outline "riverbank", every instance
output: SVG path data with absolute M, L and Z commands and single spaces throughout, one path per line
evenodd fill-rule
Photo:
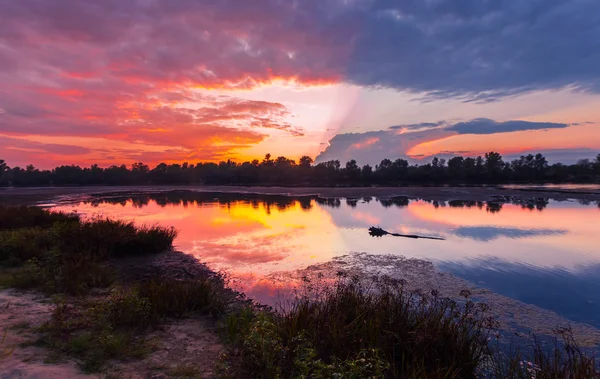
M 570 199 L 594 202 L 600 202 L 600 190 L 572 187 L 528 187 L 516 188 L 496 186 L 484 187 L 341 187 L 337 188 L 327 187 L 257 187 L 235 186 L 194 186 L 126 186 L 48 187 L 0 188 L 0 204 L 28 204 L 81 195 L 104 194 L 127 192 L 151 193 L 177 190 L 182 191 L 275 195 L 299 197 L 306 196 L 357 198 L 368 197 L 403 197 L 433 201 L 463 200 L 474 201 L 492 201 L 508 197 L 517 200 L 524 200 L 534 198 L 544 198 L 561 201 Z
M 314 280 L 306 276 L 298 292 L 277 310 L 257 306 L 227 287 L 227 280 L 188 255 L 171 251 L 176 232 L 169 228 L 135 226 L 131 223 L 101 219 L 81 220 L 77 215 L 52 212 L 35 207 L 0 208 L 0 283 L 5 289 L 0 291 L 2 329 L 5 333 L 0 364 L 1 374 L 23 377 L 76 377 L 82 373 L 111 378 L 193 378 L 202 377 L 243 378 L 416 377 L 443 378 L 481 377 L 502 378 L 559 377 L 588 378 L 599 377 L 595 361 L 579 348 L 577 335 L 566 329 L 561 332 L 564 341 L 551 350 L 535 341 L 532 352 L 507 355 L 501 350 L 490 350 L 490 339 L 495 338 L 498 324 L 486 305 L 465 288 L 460 289 L 458 300 L 432 288 L 411 288 L 404 280 L 374 275 L 363 279 L 340 270 L 333 279 L 318 277 Z M 426 277 L 437 275 L 427 265 Z M 532 366 L 519 366 L 524 360 L 530 360 Z
M 0 207 L 0 315 L 2 339 L 0 369 L 3 378 L 77 377 L 83 374 L 104 377 L 144 378 L 153 377 L 214 377 L 219 359 L 226 350 L 217 332 L 217 321 L 233 307 L 243 304 L 241 295 L 227 288 L 223 278 L 188 255 L 170 250 L 177 231 L 169 228 L 135 226 L 131 223 L 98 218 L 83 221 L 76 215 L 49 211 L 33 207 Z
M 10 352 L 0 362 L 0 376 L 10 378 L 129 378 L 216 378 L 218 365 L 227 350 L 219 334 L 218 318 L 192 311 L 181 316 L 162 319 L 148 329 L 135 332 L 144 342 L 136 348 L 140 350 L 131 356 L 127 346 L 113 346 L 126 357 L 108 356 L 89 357 L 85 354 L 93 349 L 85 339 L 71 338 L 66 349 L 48 343 L 49 328 L 57 314 L 58 305 L 54 297 L 38 291 L 27 291 L 3 288 L 0 292 L 0 324 L 5 337 L 2 347 Z M 144 257 L 125 258 L 113 263 L 117 275 L 112 290 L 97 289 L 81 297 L 61 296 L 61 303 L 88 309 L 103 302 L 108 303 L 111 298 L 111 293 L 125 287 L 132 288 L 150 279 L 187 281 L 196 280 L 216 275 L 192 257 L 179 252 L 168 251 Z M 231 300 L 236 298 L 236 293 L 222 294 Z M 106 329 L 103 334 L 115 333 Z

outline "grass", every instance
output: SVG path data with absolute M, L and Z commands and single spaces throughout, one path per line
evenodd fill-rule
M 133 331 L 111 322 L 112 314 L 104 314 L 103 311 L 110 311 L 110 306 L 103 302 L 98 304 L 85 301 L 78 304 L 70 304 L 63 301 L 58 301 L 50 320 L 41 327 L 43 335 L 39 342 L 40 346 L 47 346 L 55 353 L 55 357 L 59 357 L 64 354 L 78 359 L 84 372 L 98 372 L 103 368 L 108 360 L 115 359 L 124 360 L 134 358 L 143 358 L 149 351 L 142 336 L 139 336 Z M 126 310 L 130 313 L 141 313 L 144 309 L 137 308 Z M 134 304 L 129 307 L 141 306 L 139 304 Z
M 39 289 L 49 293 L 83 294 L 94 288 L 105 288 L 114 281 L 112 271 L 106 262 L 112 259 L 135 255 L 156 253 L 170 249 L 177 232 L 172 228 L 137 226 L 130 222 L 118 221 L 101 218 L 83 221 L 75 215 L 49 211 L 34 207 L 0 207 L 0 215 L 9 219 L 0 218 L 0 265 L 6 267 L 17 267 L 17 270 L 10 271 L 4 270 L 0 282 L 4 285 L 8 284 L 15 287 L 27 289 L 32 288 Z
M 486 306 L 471 301 L 468 292 L 462 292 L 463 300 L 459 302 L 439 297 L 436 293 L 426 294 L 405 291 L 401 282 L 379 277 L 367 284 L 363 281 L 341 277 L 335 284 L 319 293 L 304 293 L 275 312 L 257 311 L 247 307 L 227 316 L 223 323 L 224 335 L 233 351 L 239 351 L 242 357 L 239 377 L 274 378 L 490 378 L 541 379 L 545 378 L 600 378 L 600 372 L 594 359 L 582 352 L 567 330 L 562 331 L 563 342 L 555 344 L 554 349 L 547 349 L 536 340 L 530 349 L 508 355 L 491 349 L 488 341 L 495 324 Z
M 253 314 L 247 310 L 230 317 L 225 324 L 230 338 L 243 352 L 245 368 L 251 376 L 264 378 L 325 377 L 425 377 L 431 378 L 472 377 L 487 352 L 487 340 L 494 321 L 485 315 L 486 308 L 465 298 L 464 304 L 430 295 L 406 293 L 401 282 L 388 279 L 380 279 L 368 285 L 357 279 L 340 278 L 337 283 L 318 294 L 301 296 L 275 313 L 263 313 Z
M 82 367 L 87 373 L 101 371 L 110 360 L 124 360 L 143 357 L 150 351 L 144 337 L 146 330 L 170 317 L 183 317 L 191 313 L 208 314 L 221 314 L 226 306 L 222 292 L 222 282 L 217 278 L 181 281 L 173 280 L 143 282 L 130 289 L 114 289 L 107 298 L 82 300 L 75 304 L 60 302 L 56 304 L 51 320 L 42 329 L 45 333 L 41 343 L 59 352 L 79 359 Z
M 0 263 L 4 267 L 0 273 L 0 283 L 4 286 L 40 290 L 50 294 L 78 295 L 82 297 L 57 301 L 51 319 L 41 329 L 44 333 L 40 343 L 51 348 L 54 359 L 64 355 L 76 357 L 86 372 L 94 372 L 102 369 L 109 360 L 139 358 L 149 352 L 144 336 L 147 329 L 170 317 L 182 317 L 190 313 L 222 315 L 227 305 L 223 282 L 218 276 L 182 281 L 170 279 L 141 282 L 128 289 L 117 288 L 110 261 L 123 257 L 155 253 L 170 249 L 177 232 L 171 228 L 137 226 L 132 223 L 99 218 L 84 221 L 73 215 L 54 212 L 33 207 L 1 207 L 0 212 Z M 111 293 L 106 296 L 88 296 L 91 289 L 108 289 Z
M 572 332 L 569 328 L 557 328 L 556 333 L 560 337 L 555 339 L 552 349 L 548 349 L 534 337 L 532 344 L 524 350 L 518 350 L 509 356 L 497 350 L 490 372 L 490 377 L 496 378 L 533 379 L 557 379 L 561 378 L 578 379 L 589 379 L 600 378 L 600 368 L 594 356 L 586 354 L 573 337 Z

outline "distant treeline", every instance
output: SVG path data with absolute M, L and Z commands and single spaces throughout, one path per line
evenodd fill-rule
M 524 156 L 506 163 L 499 153 L 491 152 L 482 157 L 455 157 L 448 160 L 435 158 L 430 163 L 419 165 L 411 165 L 404 159 L 391 160 L 386 158 L 374 167 L 368 165 L 360 166 L 352 159 L 343 166 L 337 159 L 316 164 L 307 156 L 300 158 L 299 162 L 283 157 L 273 159 L 268 153 L 262 161 L 238 163 L 230 160 L 218 163 L 206 163 L 160 164 L 153 168 L 139 162 L 129 167 L 123 165 L 104 168 L 94 165 L 84 168 L 74 165 L 57 167 L 51 170 L 40 170 L 31 165 L 25 168 L 9 166 L 0 159 L 0 186 L 91 185 L 193 184 L 244 185 L 300 185 L 304 186 L 361 185 L 434 184 L 522 183 L 539 182 L 565 183 L 570 182 L 591 183 L 600 182 L 600 153 L 594 160 L 584 159 L 572 165 L 557 163 L 550 165 L 542 154 Z

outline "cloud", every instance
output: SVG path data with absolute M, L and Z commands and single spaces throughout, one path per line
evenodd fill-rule
M 43 161 L 54 161 L 56 156 L 61 156 L 71 160 L 73 156 L 89 154 L 91 150 L 85 147 L 64 144 L 44 143 L 17 138 L 13 138 L 0 135 L 0 156 L 12 166 L 24 166 L 33 162 L 23 160 L 23 156 L 34 157 L 38 160 Z
M 409 154 L 410 150 L 419 145 L 457 135 L 473 134 L 480 135 L 488 135 L 513 132 L 562 128 L 566 128 L 571 125 L 563 123 L 533 122 L 518 120 L 500 122 L 489 119 L 482 118 L 464 122 L 454 123 L 450 121 L 427 122 L 416 124 L 393 126 L 387 130 L 362 133 L 356 133 L 338 134 L 331 139 L 326 149 L 316 158 L 316 163 L 334 159 L 344 162 L 354 159 L 361 164 L 377 164 L 383 159 L 388 158 L 393 160 L 399 158 L 406 159 L 410 162 L 420 163 L 434 156 L 447 159 L 459 155 L 465 155 L 470 156 L 484 153 L 479 151 L 457 150 L 442 150 L 431 156 L 423 155 Z M 540 152 L 547 155 L 548 160 L 554 162 L 572 163 L 582 158 L 596 156 L 591 149 L 565 149 L 563 150 L 548 150 L 532 151 L 532 153 Z M 507 155 L 505 159 L 513 159 L 530 151 L 524 151 L 518 154 Z
M 429 99 L 454 97 L 483 101 L 533 90 L 569 87 L 596 92 L 600 91 L 600 56 L 596 53 L 600 30 L 597 26 L 600 3 L 593 0 L 502 1 L 448 0 L 427 1 L 361 0 L 343 2 L 338 0 L 287 2 L 272 0 L 214 2 L 206 0 L 139 1 L 131 2 L 108 0 L 100 3 L 89 0 L 11 1 L 0 1 L 2 55 L 13 59 L 0 59 L 7 72 L 25 74 L 63 75 L 81 80 L 115 79 L 129 83 L 182 84 L 212 88 L 248 88 L 282 79 L 310 85 L 345 81 L 364 86 L 379 86 L 424 93 Z
M 480 118 L 465 122 L 460 122 L 445 129 L 453 132 L 454 131 L 460 134 L 490 134 L 514 132 L 519 131 L 552 129 L 559 128 L 567 128 L 569 125 L 561 123 L 539 122 L 531 122 L 518 120 L 514 121 L 499 122 L 484 118 Z
M 79 146 L 48 143 L 44 143 L 0 136 L 0 144 L 3 149 L 21 150 L 26 151 L 26 150 L 51 153 L 57 153 L 67 155 L 76 155 L 89 153 L 91 149 Z
M 402 133 L 396 130 L 372 131 L 374 132 L 338 134 L 331 139 L 326 149 L 317 156 L 315 160 L 317 163 L 331 160 L 339 160 L 344 163 L 354 158 L 359 164 L 377 164 L 383 159 L 388 158 L 392 159 L 401 158 L 408 158 L 406 152 L 412 148 L 422 143 L 435 140 L 456 134 L 455 132 L 449 132 L 442 129 L 431 129 L 418 131 Z
M 589 0 L 504 1 L 448 0 L 424 1 L 363 0 L 245 1 L 172 0 L 168 1 L 0 0 L 0 110 L 0 132 L 5 134 L 101 137 L 116 140 L 154 144 L 166 141 L 175 149 L 201 150 L 207 145 L 251 146 L 268 134 L 283 132 L 302 138 L 304 131 L 284 104 L 252 101 L 233 97 L 197 97 L 198 90 L 245 90 L 281 82 L 300 87 L 347 83 L 373 88 L 386 87 L 413 93 L 423 101 L 446 98 L 485 102 L 530 91 L 565 88 L 600 93 L 600 57 L 598 53 L 600 2 Z M 433 123 L 392 127 L 405 132 L 444 127 Z M 220 127 L 223 138 L 210 142 Z
M 592 0 L 505 1 L 449 0 L 428 1 L 412 0 L 399 2 L 392 0 L 370 0 L 362 15 L 363 29 L 356 32 L 355 51 L 349 63 L 348 76 L 351 81 L 363 85 L 390 87 L 426 93 L 426 99 L 447 98 L 451 97 L 484 102 L 533 90 L 562 88 L 569 86 L 597 93 L 600 89 L 600 57 L 595 46 L 600 37 L 599 21 L 600 3 Z

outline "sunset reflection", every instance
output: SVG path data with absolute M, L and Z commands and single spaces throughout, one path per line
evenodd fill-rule
M 523 264 L 543 270 L 565 270 L 575 272 L 586 265 L 600 263 L 600 255 L 595 249 L 598 239 L 594 225 L 599 215 L 599 208 L 571 202 L 550 202 L 539 199 L 518 203 L 508 199 L 492 202 L 428 202 L 404 198 L 372 199 L 326 199 L 313 197 L 293 198 L 280 196 L 240 195 L 210 193 L 172 192 L 164 193 L 127 195 L 99 198 L 92 197 L 73 204 L 59 206 L 61 210 L 74 211 L 87 216 L 97 215 L 132 220 L 139 224 L 157 224 L 175 227 L 179 232 L 175 245 L 177 249 L 194 255 L 214 269 L 228 274 L 233 286 L 266 303 L 271 303 L 294 290 L 300 283 L 292 273 L 352 252 L 366 252 L 370 254 L 391 254 L 426 259 L 442 266 L 447 263 L 468 264 L 477 260 L 490 261 L 494 260 L 519 265 Z M 371 226 L 379 226 L 392 232 L 443 237 L 446 241 L 415 240 L 391 237 L 371 238 L 366 230 Z

